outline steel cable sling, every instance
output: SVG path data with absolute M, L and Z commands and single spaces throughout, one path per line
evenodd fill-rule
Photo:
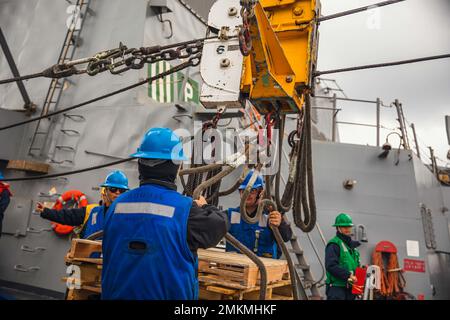
M 269 207 L 273 210 L 277 210 L 277 204 L 272 200 L 271 193 L 271 180 L 270 176 L 265 176 L 265 182 L 266 186 L 265 191 L 265 199 L 261 200 L 258 205 L 255 216 L 253 218 L 247 213 L 246 206 L 247 199 L 257 178 L 260 174 L 260 170 L 265 165 L 259 163 L 256 167 L 241 197 L 240 208 L 241 217 L 242 217 L 244 221 L 250 224 L 254 224 L 259 222 L 266 207 Z M 299 300 L 299 291 L 300 287 L 302 288 L 302 292 L 300 294 L 306 301 L 308 298 L 302 286 L 298 285 L 301 283 L 290 254 L 283 240 L 278 227 L 271 225 L 269 226 L 273 233 L 276 242 L 281 249 L 287 260 L 291 282 L 293 296 L 295 300 Z M 267 151 L 269 153 L 271 133 L 268 134 Z M 269 122 L 270 120 L 270 114 L 266 119 L 268 130 L 271 125 Z
M 300 121 L 297 122 L 297 130 L 292 132 L 289 136 L 288 140 L 290 145 L 292 149 L 290 155 L 289 172 L 288 179 L 286 183 L 285 189 L 281 198 L 280 197 L 281 178 L 282 170 L 282 160 L 283 144 L 285 128 L 285 123 L 286 117 L 285 116 L 277 118 L 276 126 L 279 130 L 278 153 L 279 169 L 275 177 L 275 192 L 274 196 L 277 206 L 281 212 L 287 212 L 291 209 L 292 205 L 293 196 L 295 181 L 297 166 L 297 162 L 299 154 L 299 142 L 294 140 L 294 136 L 299 134 L 300 130 L 299 125 Z
M 288 212 L 292 207 L 294 222 L 296 226 L 305 232 L 309 232 L 313 230 L 315 226 L 317 217 L 313 180 L 312 159 L 312 154 L 311 101 L 308 93 L 305 97 L 305 107 L 302 115 L 299 115 L 297 129 L 290 133 L 288 139 L 289 143 L 292 148 L 290 156 L 289 175 L 283 195 L 280 198 L 281 170 L 283 141 L 285 125 L 285 117 L 278 118 L 277 125 L 280 131 L 279 136 L 278 156 L 279 166 L 279 170 L 275 178 L 275 201 L 281 212 Z M 294 139 L 296 135 L 299 140 Z
M 305 110 L 300 141 L 299 160 L 298 158 L 296 173 L 293 202 L 293 216 L 295 225 L 303 231 L 305 232 L 309 232 L 313 230 L 315 226 L 317 217 L 314 189 L 312 162 L 312 140 L 311 117 L 311 104 L 310 95 L 306 93 L 305 102 Z
M 294 300 L 300 300 L 300 295 L 304 300 L 308 300 L 308 297 L 302 285 L 300 285 L 301 281 L 295 268 L 294 263 L 291 256 L 289 251 L 282 237 L 278 227 L 271 225 L 269 226 L 273 233 L 276 242 L 287 260 L 289 272 L 291 280 L 292 291 Z M 262 205 L 265 207 L 270 207 L 270 209 L 278 211 L 276 203 L 271 199 L 273 198 L 270 192 L 271 188 L 271 180 L 270 176 L 266 176 L 265 179 L 266 180 L 265 199 L 261 201 Z M 299 291 L 301 288 L 301 292 Z
M 219 194 L 221 182 L 220 175 L 222 171 L 222 165 L 214 165 L 208 170 L 204 172 L 202 170 L 198 171 L 194 171 L 188 175 L 188 180 L 186 184 L 182 174 L 180 177 L 184 190 L 183 194 L 194 197 L 196 200 L 201 194 L 194 194 L 196 189 L 201 185 L 202 185 L 201 189 L 205 196 L 207 202 L 217 207 L 219 200 Z M 203 138 L 206 131 L 210 129 L 217 129 L 217 124 L 225 110 L 218 110 L 218 112 L 213 118 L 213 119 L 203 124 L 202 129 L 194 138 L 194 141 L 202 141 L 203 146 Z M 191 169 L 200 168 L 206 165 L 203 160 L 203 153 L 201 158 L 203 163 L 200 165 L 195 164 L 195 160 L 197 156 L 195 153 L 195 145 L 192 146 Z M 213 160 L 215 156 L 215 147 L 212 147 L 211 154 Z M 202 184 L 208 180 L 207 188 L 203 188 Z M 214 144 L 215 138 L 211 137 L 211 144 Z M 206 181 L 204 181 L 204 175 L 206 172 Z
M 271 196 L 267 192 L 267 187 L 266 190 L 266 198 L 260 201 L 258 205 L 257 211 L 254 217 L 250 217 L 246 211 L 245 206 L 249 193 L 246 193 L 247 189 L 251 190 L 256 179 L 253 180 L 254 175 L 258 176 L 259 174 L 258 170 L 255 170 L 241 198 L 241 216 L 246 223 L 253 224 L 259 222 L 263 213 L 264 209 L 267 207 L 271 207 L 272 210 L 277 210 L 276 203 L 271 200 Z M 290 254 L 283 240 L 279 230 L 276 226 L 271 225 L 269 226 L 273 233 L 276 242 L 281 249 L 286 258 L 288 265 L 291 282 L 292 289 L 294 300 L 299 300 L 299 284 L 301 283 Z M 301 295 L 303 299 L 308 300 L 307 296 L 303 289 L 302 290 Z M 267 182 L 270 178 L 266 175 Z

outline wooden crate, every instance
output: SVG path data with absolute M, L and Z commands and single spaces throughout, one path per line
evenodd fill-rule
M 200 249 L 198 252 L 199 266 L 198 270 L 199 274 L 199 283 L 205 285 L 217 285 L 228 288 L 241 290 L 255 288 L 259 283 L 260 276 L 258 266 L 246 256 L 238 253 L 223 252 L 219 252 L 212 250 L 206 250 Z M 265 258 L 260 258 L 267 270 L 267 284 L 275 283 L 285 279 L 289 279 L 289 270 L 286 260 L 281 260 Z
M 74 276 L 79 276 L 79 288 L 69 289 L 66 300 L 84 300 L 95 299 L 101 292 L 102 258 L 91 258 L 93 254 L 97 255 L 102 252 L 102 241 L 94 241 L 82 239 L 73 239 L 72 242 L 71 247 L 65 258 L 66 263 L 76 265 L 79 269 L 79 274 L 73 275 Z M 62 281 L 67 282 L 68 277 L 63 277 Z
M 223 286 L 215 285 L 207 285 L 201 284 L 199 290 L 199 299 L 202 300 L 259 300 L 260 290 L 259 286 L 247 289 L 231 289 Z M 290 280 L 282 280 L 268 285 L 266 292 L 266 300 L 293 300 L 291 282 Z
M 66 298 L 66 300 L 98 300 L 99 298 L 99 292 L 91 291 L 92 290 L 87 290 L 83 288 L 84 289 L 79 290 L 75 289 L 69 289 Z
M 73 239 L 70 250 L 66 256 L 66 262 L 70 263 L 77 262 L 81 262 L 98 264 L 102 264 L 102 258 L 92 258 L 93 253 L 98 255 L 102 253 L 102 241 L 94 241 L 82 239 Z
M 79 269 L 79 273 L 80 281 L 81 286 L 99 287 L 101 286 L 101 282 L 102 266 L 97 264 L 78 262 L 74 262 L 73 264 L 77 265 Z M 67 283 L 67 279 L 72 277 L 65 277 L 61 280 Z
M 29 172 L 47 174 L 49 171 L 50 165 L 45 163 L 41 163 L 32 161 L 22 160 L 10 160 L 7 165 L 7 169 L 11 169 Z

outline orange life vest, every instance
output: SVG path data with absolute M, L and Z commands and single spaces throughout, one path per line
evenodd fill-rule
M 71 201 L 76 203 L 76 207 L 79 208 L 85 207 L 89 204 L 85 195 L 85 194 L 78 190 L 72 190 L 66 192 L 59 197 L 55 203 L 52 209 L 59 210 L 63 209 L 67 202 Z M 67 235 L 73 232 L 74 228 L 73 226 L 62 225 L 62 224 L 52 222 L 52 230 L 59 235 Z
M 0 182 L 0 195 L 4 191 L 6 190 L 9 194 L 10 198 L 12 195 L 12 194 L 10 190 L 10 185 L 6 183 Z

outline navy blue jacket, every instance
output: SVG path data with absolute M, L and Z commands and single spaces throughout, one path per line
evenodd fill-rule
M 0 195 L 0 238 L 1 236 L 2 226 L 3 216 L 4 218 L 4 213 L 6 210 L 10 202 L 10 195 L 8 191 L 6 190 L 4 190 Z
M 350 272 L 344 269 L 339 266 L 340 248 L 339 246 L 333 243 L 329 243 L 326 248 L 325 253 L 325 266 L 327 271 L 334 276 L 343 280 L 347 280 L 350 276 Z M 344 235 L 337 231 L 336 235 L 348 245 L 352 249 L 356 248 L 360 246 L 360 242 L 351 240 L 351 237 Z

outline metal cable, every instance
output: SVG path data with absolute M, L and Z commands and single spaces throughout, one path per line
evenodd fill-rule
M 317 22 L 321 23 L 320 22 L 329 20 L 345 16 L 362 12 L 375 7 L 381 7 L 405 1 L 406 0 L 389 0 L 391 1 L 386 1 L 359 8 L 354 9 L 335 14 L 327 16 L 325 16 L 317 18 Z
M 246 203 L 255 182 L 257 178 L 260 174 L 260 170 L 262 166 L 260 163 L 254 170 L 252 175 L 248 183 L 242 194 L 240 204 L 240 210 L 241 216 L 246 223 L 250 224 L 254 224 L 259 222 L 265 206 L 263 201 L 259 202 L 255 216 L 251 217 L 247 212 L 246 207 Z
M 311 245 L 322 269 L 322 275 L 318 281 L 316 281 L 312 284 L 313 286 L 318 284 L 322 281 L 325 276 L 326 272 L 326 270 L 321 258 L 315 245 L 312 239 L 308 233 L 306 234 Z M 327 243 L 325 239 L 318 223 L 316 223 L 316 227 L 324 245 L 326 246 Z M 286 186 L 286 182 L 284 178 L 283 181 Z
M 220 197 L 229 195 L 236 191 L 245 179 L 249 171 L 248 165 L 247 167 L 246 165 L 241 175 L 235 183 L 234 185 L 233 185 L 228 189 L 224 191 L 220 191 L 218 195 Z
M 294 192 L 293 207 L 293 216 L 295 225 L 303 231 L 308 232 L 312 231 L 315 226 L 317 216 L 316 215 L 316 209 L 314 189 L 312 163 L 312 146 L 311 142 L 312 138 L 311 133 L 311 99 L 309 94 L 306 94 L 305 101 L 305 113 L 300 142 L 301 143 L 300 156 L 298 163 L 295 188 Z
M 194 190 L 193 195 L 192 194 L 193 199 L 198 199 L 204 190 L 219 182 L 222 179 L 234 171 L 236 168 L 232 166 L 228 166 L 228 167 L 211 178 L 203 182 Z
M 85 239 L 88 240 L 94 241 L 98 239 L 103 237 L 104 233 L 104 232 L 105 231 L 102 230 L 98 231 L 92 234 Z
M 441 59 L 450 58 L 450 54 L 442 54 L 444 55 L 439 55 L 426 57 L 407 60 L 398 61 L 386 63 L 368 65 L 353 67 L 338 69 L 323 71 L 318 71 L 314 73 L 314 77 L 320 76 L 326 74 L 331 74 L 362 70 L 378 68 L 392 66 L 407 64 L 420 62 Z
M 256 264 L 259 270 L 260 274 L 260 300 L 266 300 L 267 280 L 267 271 L 265 266 L 258 256 L 256 255 L 244 245 L 241 243 L 233 236 L 229 233 L 225 234 L 225 238 L 231 245 L 237 249 L 243 254 L 244 254 Z
M 96 98 L 83 102 L 67 108 L 62 109 L 49 113 L 46 115 L 30 119 L 13 124 L 2 127 L 0 127 L 0 131 L 9 129 L 20 126 L 40 120 L 72 110 L 79 108 L 84 106 L 110 97 L 127 91 L 140 86 L 149 82 L 152 82 L 156 80 L 164 77 L 171 74 L 182 70 L 192 65 L 191 60 L 188 61 L 170 69 L 157 75 L 138 82 L 134 84 L 112 92 Z M 200 59 L 201 55 L 198 55 L 197 58 Z
M 324 278 L 326 274 L 326 269 L 320 255 L 319 254 L 317 249 L 310 235 L 308 233 L 306 234 L 308 239 L 320 265 L 321 266 L 322 274 L 319 280 L 316 281 L 311 285 L 314 286 L 318 284 L 321 283 Z
M 296 270 L 291 256 L 286 246 L 277 226 L 269 225 L 273 233 L 275 240 L 277 244 L 281 249 L 286 258 L 288 265 L 289 272 L 291 280 L 291 284 L 294 300 L 299 300 L 299 285 L 301 283 Z M 266 198 L 261 201 L 258 207 L 261 206 L 264 210 L 264 208 L 269 206 L 270 210 L 278 211 L 277 206 L 275 202 L 271 200 L 270 186 L 271 182 L 269 176 L 266 176 L 266 183 L 265 196 Z M 302 296 L 306 297 L 306 294 Z
M 0 80 L 0 85 L 8 83 L 15 82 L 19 81 L 32 79 L 40 77 L 44 77 L 43 72 L 39 72 L 39 73 L 32 74 L 8 79 Z
M 213 205 L 217 207 L 219 203 L 219 198 L 220 188 L 222 181 L 222 179 L 220 179 L 206 189 L 206 194 L 205 196 L 208 203 Z M 207 180 L 214 178 L 221 172 L 222 172 L 222 168 L 216 170 L 208 172 L 206 179 Z
M 270 225 L 270 227 L 273 233 L 275 239 L 282 251 L 287 261 L 290 275 L 291 279 L 291 284 L 294 300 L 299 300 L 298 285 L 297 271 L 295 269 L 293 261 L 288 249 L 287 248 L 282 237 L 278 228 L 272 225 Z
M 218 168 L 222 167 L 222 164 L 207 164 L 209 165 L 205 165 L 197 167 L 193 167 L 181 170 L 180 171 L 179 175 L 188 175 L 198 173 L 203 173 L 218 169 Z
M 8 182 L 17 181 L 23 181 L 38 180 L 52 178 L 60 177 L 65 176 L 77 174 L 85 172 L 93 171 L 99 169 L 108 167 L 127 162 L 134 160 L 134 158 L 126 158 L 128 159 L 124 159 L 104 164 L 100 165 L 72 171 L 54 174 L 36 176 L 32 177 L 16 178 L 0 179 L 0 181 L 10 181 Z
M 289 169 L 289 175 L 288 180 L 285 185 L 285 191 L 280 199 L 280 192 L 282 169 L 282 163 L 283 141 L 284 134 L 285 128 L 285 115 L 283 118 L 279 118 L 277 122 L 277 126 L 279 130 L 278 154 L 279 168 L 275 178 L 275 199 L 278 209 L 283 212 L 288 212 L 292 205 L 293 194 L 295 181 L 294 177 L 295 177 L 296 172 L 295 172 L 298 155 L 296 146 L 292 149 L 290 162 Z

